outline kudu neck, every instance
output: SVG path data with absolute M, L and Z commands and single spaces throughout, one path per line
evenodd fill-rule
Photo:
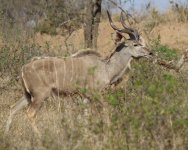
M 128 55 L 123 54 L 120 52 L 116 52 L 110 59 L 108 63 L 107 62 L 106 67 L 108 71 L 109 76 L 111 83 L 114 83 L 115 82 L 124 75 L 125 72 L 129 65 L 129 61 L 130 62 L 132 58 L 131 55 L 127 54 Z

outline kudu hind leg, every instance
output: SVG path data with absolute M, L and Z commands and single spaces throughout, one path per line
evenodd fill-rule
M 11 108 L 9 117 L 7 121 L 6 126 L 5 133 L 9 133 L 8 132 L 10 128 L 11 123 L 14 115 L 20 110 L 24 108 L 25 106 L 29 104 L 29 102 L 24 95 L 20 100 L 15 103 Z

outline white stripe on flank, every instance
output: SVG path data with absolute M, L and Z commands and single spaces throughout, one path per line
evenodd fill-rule
M 43 72 L 44 74 L 43 79 L 45 83 L 48 83 L 48 81 L 45 70 L 45 61 L 43 61 Z M 45 59 L 47 58 L 46 56 Z M 48 85 L 47 84 L 47 86 L 48 86 Z
M 64 86 L 66 73 L 66 67 L 65 60 L 62 62 L 64 62 L 64 66 L 63 77 L 63 85 L 61 86 Z
M 27 92 L 30 93 L 28 86 L 24 78 L 23 68 L 24 69 L 22 66 L 22 71 L 21 75 L 22 77 L 23 83 Z
M 55 75 L 55 85 L 58 91 L 59 87 L 57 74 L 57 71 L 55 63 L 55 60 L 53 60 L 54 67 Z M 59 95 L 59 92 L 58 93 Z
M 72 69 L 72 73 L 70 81 L 71 83 L 73 81 L 74 71 L 74 66 L 72 57 L 71 56 L 71 61 Z
M 37 71 L 36 70 L 34 66 L 35 61 L 33 61 L 31 69 L 32 68 L 33 69 L 39 79 L 41 83 L 43 83 L 41 78 Z

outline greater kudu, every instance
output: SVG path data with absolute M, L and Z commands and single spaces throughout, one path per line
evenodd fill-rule
M 113 23 L 110 14 L 108 13 L 109 20 L 112 27 L 120 36 L 123 33 L 127 33 L 130 37 L 128 44 L 124 43 L 119 44 L 114 51 L 107 60 L 103 60 L 96 52 L 88 51 L 84 52 L 80 52 L 72 56 L 73 57 L 61 58 L 51 57 L 34 59 L 29 63 L 23 66 L 21 73 L 21 79 L 24 91 L 23 97 L 11 108 L 11 112 L 6 125 L 6 131 L 8 131 L 12 120 L 13 115 L 19 110 L 27 105 L 29 106 L 27 112 L 28 117 L 33 120 L 35 117 L 37 112 L 41 106 L 41 103 L 52 94 L 73 93 L 79 91 L 79 89 L 100 90 L 104 89 L 105 87 L 115 83 L 123 76 L 126 70 L 130 65 L 130 63 L 133 58 L 146 57 L 150 55 L 149 51 L 140 41 L 140 37 L 136 29 L 132 29 L 128 27 L 122 22 L 124 29 L 118 29 Z M 32 120 L 32 124 L 35 131 L 38 131 Z

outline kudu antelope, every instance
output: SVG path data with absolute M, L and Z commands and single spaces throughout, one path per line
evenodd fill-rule
M 108 15 L 111 27 L 120 35 L 124 33 L 128 34 L 130 38 L 128 44 L 125 42 L 118 45 L 112 55 L 108 59 L 108 61 L 104 60 L 100 57 L 98 53 L 91 51 L 79 52 L 71 57 L 63 58 L 59 58 L 53 57 L 33 59 L 30 63 L 27 64 L 22 67 L 21 75 L 21 79 L 24 91 L 23 97 L 11 108 L 10 115 L 7 122 L 6 128 L 6 132 L 8 131 L 12 120 L 13 115 L 19 110 L 28 105 L 27 114 L 31 121 L 34 130 L 37 131 L 37 129 L 33 121 L 35 117 L 37 112 L 41 106 L 41 103 L 52 94 L 72 93 L 76 92 L 81 88 L 93 90 L 101 90 L 108 86 L 117 82 L 124 74 L 126 70 L 129 66 L 132 59 L 135 58 L 146 57 L 150 55 L 150 51 L 140 41 L 140 37 L 136 29 L 129 28 L 121 19 L 121 22 L 124 28 L 122 29 L 117 28 L 112 21 L 110 14 L 108 12 Z

